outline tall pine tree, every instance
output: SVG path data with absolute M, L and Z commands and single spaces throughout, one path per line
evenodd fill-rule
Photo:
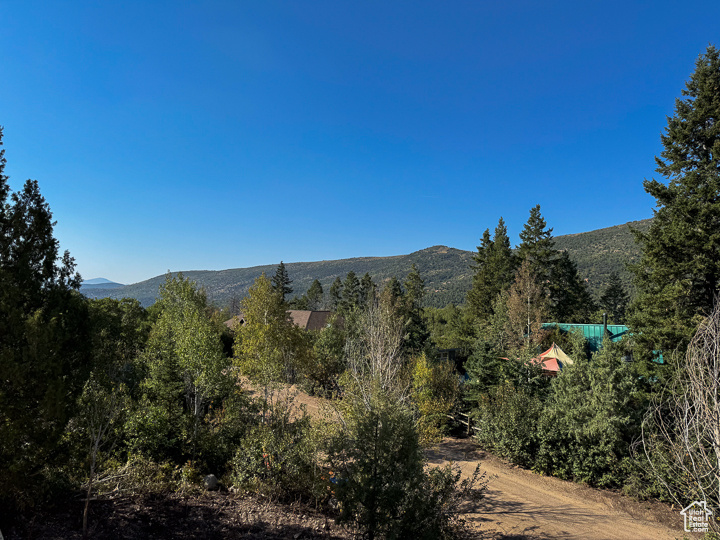
M 484 320 L 493 314 L 493 303 L 499 293 L 508 289 L 512 283 L 516 264 L 507 233 L 507 228 L 504 221 L 501 216 L 491 241 L 489 230 L 485 231 L 477 253 L 474 257 L 475 264 L 472 287 L 468 294 L 468 303 L 471 313 L 476 319 Z
M 343 285 L 341 280 L 339 276 L 338 276 L 331 285 L 329 292 L 330 296 L 330 306 L 332 310 L 337 310 L 341 305 L 343 297 Z
M 635 280 L 638 293 L 630 323 L 641 347 L 637 352 L 648 358 L 653 350 L 663 350 L 667 358 L 669 351 L 678 351 L 681 357 L 695 328 L 701 319 L 711 312 L 720 279 L 720 52 L 712 45 L 697 59 L 695 70 L 675 104 L 675 112 L 661 137 L 663 149 L 660 157 L 656 157 L 657 172 L 666 179 L 667 184 L 654 179 L 644 181 L 645 190 L 655 198 L 657 206 L 651 228 L 645 233 L 635 233 L 642 246 L 641 262 L 634 266 Z
M 341 304 L 342 310 L 347 311 L 358 307 L 359 303 L 360 283 L 354 271 L 350 270 L 346 276 L 346 278 L 343 283 L 343 296 Z
M 324 294 L 322 286 L 319 280 L 315 279 L 309 288 L 306 294 L 307 304 L 307 309 L 311 310 L 315 310 L 319 309 L 323 304 L 323 294 Z
M 405 343 L 405 347 L 416 354 L 424 349 L 428 342 L 430 335 L 423 317 L 422 303 L 425 293 L 425 287 L 424 282 L 414 262 L 404 284 L 405 286 L 404 305 L 401 311 L 404 319 Z
M 284 302 L 286 296 L 292 294 L 293 290 L 290 286 L 292 282 L 290 278 L 283 262 L 281 261 L 272 280 L 272 288 L 281 296 Z
M 547 228 L 547 221 L 542 217 L 539 204 L 531 209 L 529 218 L 520 234 L 521 243 L 517 248 L 517 256 L 522 261 L 527 260 L 533 273 L 549 295 L 549 285 L 553 266 L 558 257 L 559 252 L 555 248 L 555 244 L 552 234 L 553 228 Z
M 360 280 L 359 298 L 360 306 L 364 308 L 368 307 L 375 300 L 376 292 L 376 285 L 373 281 L 369 273 L 366 272 Z
M 540 204 L 531 209 L 528 221 L 520 234 L 521 242 L 516 253 L 519 261 L 527 261 L 549 301 L 549 317 L 558 322 L 571 322 L 580 323 L 589 322 L 590 315 L 595 309 L 595 304 L 585 282 L 578 275 L 576 264 L 571 260 L 567 252 L 561 252 L 555 248 L 555 244 L 552 234 L 552 228 L 547 228 L 547 223 L 540 213 Z
M 628 302 L 628 295 L 625 290 L 619 275 L 617 272 L 612 272 L 609 278 L 608 284 L 600 298 L 600 306 L 608 315 L 614 324 L 624 324 L 625 320 L 625 314 Z

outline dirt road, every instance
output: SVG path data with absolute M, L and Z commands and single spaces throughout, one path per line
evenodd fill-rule
M 507 464 L 495 457 L 479 450 L 470 439 L 445 439 L 441 444 L 428 451 L 430 464 L 444 464 L 452 461 L 460 466 L 464 474 L 471 474 L 479 462 L 481 471 L 486 471 L 490 480 L 485 497 L 473 507 L 467 508 L 466 520 L 486 538 L 516 539 L 651 540 L 682 538 L 682 520 L 677 510 L 670 510 L 667 506 L 655 503 L 639 503 L 615 493 L 590 488 L 573 483 L 542 476 Z
M 429 463 L 439 465 L 453 462 L 460 466 L 464 474 L 471 475 L 478 464 L 490 480 L 485 497 L 473 506 L 467 505 L 465 519 L 484 538 L 511 540 L 517 539 L 614 540 L 670 540 L 683 537 L 683 522 L 678 510 L 659 503 L 642 503 L 612 492 L 594 489 L 571 482 L 539 475 L 511 465 L 492 455 L 483 451 L 470 439 L 446 438 L 442 443 L 427 451 Z M 324 399 L 309 396 L 293 387 L 281 390 L 280 395 L 284 398 L 289 397 L 297 406 L 301 406 L 312 416 L 319 416 L 327 403 Z

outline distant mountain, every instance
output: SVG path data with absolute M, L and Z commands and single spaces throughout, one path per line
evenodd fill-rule
M 89 280 L 84 280 L 81 285 L 80 291 L 88 297 L 105 297 L 106 295 L 104 291 L 109 291 L 124 287 L 125 285 L 111 281 L 105 278 L 94 278 Z M 97 296 L 98 291 L 103 291 L 101 296 Z
M 417 265 L 425 281 L 428 292 L 428 298 L 432 298 L 432 305 L 444 305 L 451 302 L 461 303 L 470 284 L 472 274 L 470 268 L 472 252 L 441 246 L 436 246 L 407 255 L 387 257 L 365 257 L 330 261 L 286 263 L 286 268 L 292 281 L 293 295 L 303 295 L 315 279 L 319 279 L 326 293 L 337 276 L 344 280 L 347 273 L 352 270 L 360 277 L 368 271 L 376 283 L 381 284 L 393 276 L 403 280 L 410 270 L 413 263 Z M 274 274 L 277 264 L 217 271 L 182 271 L 183 276 L 195 281 L 206 288 L 210 300 L 221 306 L 227 305 L 233 296 L 243 298 L 256 278 L 264 272 L 269 276 Z M 92 297 L 135 298 L 147 307 L 155 301 L 159 286 L 165 281 L 165 276 L 161 275 L 142 282 L 111 290 L 93 289 Z
M 463 303 L 472 281 L 472 252 L 443 246 L 434 246 L 411 254 L 386 257 L 363 257 L 329 261 L 286 263 L 286 268 L 292 281 L 293 295 L 303 295 L 315 279 L 319 280 L 327 294 L 332 283 L 338 276 L 343 280 L 351 269 L 360 278 L 367 271 L 380 286 L 394 275 L 404 281 L 414 262 L 417 266 L 426 284 L 426 305 L 439 307 L 452 303 Z M 637 260 L 640 253 L 628 226 L 646 231 L 651 220 L 644 220 L 588 232 L 555 237 L 557 249 L 567 250 L 588 282 L 594 294 L 599 295 L 613 270 L 618 271 L 626 285 L 630 285 L 630 276 L 624 267 L 625 263 Z M 206 289 L 209 299 L 217 305 L 226 307 L 233 297 L 242 298 L 257 277 L 264 272 L 269 276 L 274 274 L 277 264 L 217 271 L 182 271 L 185 277 L 195 281 Z M 161 275 L 139 283 L 117 287 L 80 288 L 82 293 L 95 298 L 111 297 L 116 298 L 130 297 L 138 299 L 145 307 L 154 303 L 159 287 L 166 279 Z
M 99 277 L 101 278 L 95 278 L 87 280 L 84 280 L 82 283 L 85 285 L 108 284 L 116 284 L 116 283 L 112 281 L 105 278 Z

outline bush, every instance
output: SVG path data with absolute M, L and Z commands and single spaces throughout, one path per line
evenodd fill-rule
M 606 340 L 604 346 L 589 362 L 581 359 L 564 369 L 553 382 L 551 394 L 546 403 L 539 426 L 540 449 L 535 467 L 538 471 L 602 487 L 621 487 L 626 481 L 630 468 L 630 446 L 640 433 L 641 416 L 646 406 L 640 386 L 641 381 L 634 365 L 622 360 L 620 349 Z
M 230 482 L 236 487 L 260 493 L 275 499 L 284 499 L 295 496 L 313 497 L 318 498 L 324 495 L 325 487 L 321 479 L 321 472 L 318 466 L 317 438 L 309 417 L 305 415 L 293 420 L 290 408 L 276 404 L 264 422 L 250 428 L 237 449 L 230 463 Z
M 417 539 L 449 539 L 461 537 L 465 531 L 465 522 L 460 516 L 460 507 L 463 502 L 470 500 L 476 501 L 480 499 L 486 486 L 485 475 L 480 475 L 478 466 L 471 477 L 461 481 L 461 472 L 458 466 L 446 465 L 448 466 L 431 468 L 424 473 L 422 482 L 416 492 L 408 494 L 408 505 L 403 512 L 404 519 L 399 528 L 399 537 Z
M 421 445 L 426 446 L 438 442 L 448 430 L 448 420 L 447 416 L 455 406 L 459 392 L 459 377 L 452 362 L 435 362 L 428 360 L 426 356 L 423 354 L 415 359 L 412 368 L 412 399 L 418 415 L 417 426 Z
M 482 397 L 473 415 L 475 423 L 478 428 L 476 439 L 486 447 L 522 466 L 530 466 L 534 461 L 538 447 L 538 422 L 542 409 L 542 403 L 539 397 L 525 389 L 516 387 L 513 383 L 507 382 L 490 391 Z

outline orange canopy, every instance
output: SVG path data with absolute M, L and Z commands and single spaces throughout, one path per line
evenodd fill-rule
M 542 353 L 537 357 L 532 359 L 531 362 L 536 363 L 540 363 L 543 370 L 545 371 L 557 373 L 565 365 L 572 365 L 573 363 L 572 359 L 565 354 L 560 347 L 559 348 L 554 342 L 551 347 L 546 351 Z

